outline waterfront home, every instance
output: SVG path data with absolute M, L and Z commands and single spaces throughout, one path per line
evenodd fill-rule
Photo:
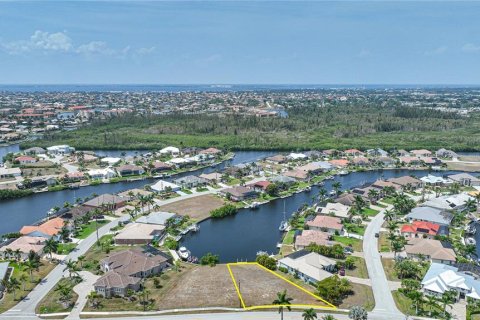
M 5 287 L 3 285 L 3 280 L 9 280 L 9 277 L 13 271 L 13 269 L 14 268 L 9 268 L 9 262 L 7 261 L 5 262 L 0 262 L 0 300 L 1 298 L 2 300 Z
M 19 232 L 23 235 L 29 235 L 34 232 L 40 232 L 47 235 L 52 236 L 56 235 L 62 228 L 64 226 L 64 222 L 66 222 L 61 218 L 57 217 L 52 219 L 51 219 L 37 226 L 23 226 Z
M 348 156 L 356 157 L 359 156 L 363 156 L 364 154 L 363 152 L 357 149 L 348 149 L 344 151 L 344 154 Z
M 172 146 L 168 146 L 160 150 L 159 153 L 163 155 L 170 155 L 175 157 L 179 155 L 180 155 L 180 149 Z
M 390 157 L 386 156 L 380 156 L 382 157 L 375 158 L 374 161 L 375 162 L 378 164 L 382 165 L 386 167 L 391 167 L 395 166 L 396 162 L 396 160 Z
M 460 174 L 449 175 L 448 178 L 454 182 L 456 182 L 463 186 L 480 186 L 480 179 L 470 174 L 466 173 L 458 173 Z
M 95 209 L 99 209 L 114 210 L 122 207 L 125 205 L 126 199 L 116 195 L 108 194 L 102 194 L 84 203 L 83 202 L 83 206 Z
M 215 185 L 220 182 L 221 182 L 222 178 L 222 174 L 221 174 L 217 172 L 213 172 L 211 173 L 202 173 L 199 177 L 206 180 L 209 184 L 214 185 Z
M 33 164 L 33 163 L 37 162 L 36 158 L 35 158 L 28 156 L 20 156 L 15 158 L 15 162 L 17 162 L 21 165 Z
M 100 269 L 105 272 L 113 271 L 134 277 L 142 278 L 158 274 L 170 266 L 171 258 L 159 251 L 157 255 L 148 255 L 137 249 L 131 249 L 111 253 L 110 255 L 100 261 Z
M 434 223 L 443 226 L 449 226 L 454 216 L 449 212 L 442 209 L 426 206 L 422 206 L 418 207 L 412 209 L 409 214 L 405 215 L 405 220 L 410 222 L 415 221 L 421 221 Z
M 127 296 L 127 295 L 130 290 L 134 292 L 138 291 L 141 287 L 141 278 L 133 277 L 113 271 L 109 271 L 98 279 L 94 284 L 94 289 L 97 294 L 101 295 L 106 298 L 109 298 L 117 296 L 123 297 Z
M 47 151 L 49 154 L 56 155 L 69 155 L 75 152 L 75 148 L 71 147 L 67 145 L 57 145 L 55 146 L 47 147 Z
M 283 258 L 278 261 L 278 266 L 287 269 L 289 273 L 298 277 L 307 283 L 315 284 L 327 278 L 331 277 L 336 267 L 336 261 L 314 252 L 310 252 L 305 250 L 302 250 L 291 254 Z
M 192 161 L 188 159 L 184 158 L 173 158 L 168 161 L 167 160 L 167 164 L 171 165 L 178 168 L 186 167 L 188 165 L 192 163 Z
M 415 166 L 419 166 L 422 165 L 422 160 L 421 162 L 420 158 L 413 156 L 402 156 L 398 158 L 399 162 L 405 165 Z
M 310 150 L 312 151 L 307 151 L 303 153 L 310 159 L 317 159 L 321 158 L 326 155 L 322 152 L 314 150 Z
M 350 206 L 342 204 L 343 203 L 337 203 L 333 202 L 335 203 L 327 203 L 325 207 L 321 208 L 321 209 L 320 213 L 324 215 L 331 215 L 344 219 L 349 217 L 349 212 L 351 208 Z
M 158 181 L 150 187 L 153 191 L 160 193 L 167 192 L 175 192 L 180 190 L 182 188 L 181 187 L 173 183 L 167 181 L 161 180 Z
M 173 183 L 182 187 L 183 188 L 189 189 L 199 187 L 205 187 L 208 183 L 208 181 L 202 178 L 193 175 L 189 175 L 173 180 Z
M 85 173 L 80 171 L 76 171 L 72 172 L 67 172 L 63 178 L 64 181 L 69 182 L 77 182 L 85 179 Z
M 457 267 L 439 263 L 432 263 L 429 269 L 421 282 L 422 288 L 425 294 L 440 297 L 447 291 L 452 290 L 458 294 L 455 300 L 471 298 L 475 300 L 480 300 L 480 282 L 477 278 L 459 271 Z
M 388 181 L 399 186 L 402 190 L 413 188 L 413 189 L 421 187 L 423 185 L 421 180 L 418 179 L 410 176 L 404 176 L 396 178 L 391 178 L 386 181 Z
M 21 169 L 19 168 L 10 168 L 0 167 L 0 179 L 4 179 L 20 177 L 21 175 Z
M 45 154 L 46 152 L 46 150 L 42 148 L 38 147 L 33 147 L 24 150 L 24 154 L 29 155 L 36 155 Z
M 340 218 L 322 215 L 318 215 L 312 220 L 307 222 L 306 224 L 310 230 L 314 230 L 323 231 L 333 235 L 334 234 L 343 234 L 343 225 Z
M 152 173 L 156 173 L 164 171 L 171 170 L 172 168 L 172 166 L 164 162 L 158 161 L 154 161 L 153 163 L 152 161 L 152 166 L 151 171 Z
M 145 173 L 145 171 L 143 167 L 129 164 L 127 165 L 123 165 L 116 168 L 117 171 L 120 176 L 139 175 L 141 175 Z
M 337 168 L 343 168 L 347 167 L 350 163 L 348 160 L 344 159 L 335 159 L 327 161 L 332 165 Z
M 199 154 L 203 154 L 212 155 L 216 156 L 222 153 L 222 151 L 216 148 L 212 147 L 211 147 L 209 148 L 208 148 L 199 152 Z
M 466 201 L 470 199 L 474 201 L 474 198 L 465 193 L 461 193 L 456 195 L 449 195 L 441 196 L 437 198 L 433 198 L 423 203 L 422 206 L 426 206 L 446 210 L 453 210 L 451 209 L 459 210 L 464 208 Z
M 159 239 L 163 236 L 165 227 L 161 225 L 152 224 L 136 223 L 129 224 L 114 237 L 115 244 L 120 245 L 133 245 L 148 244 L 154 241 L 161 240 Z
M 42 254 L 46 238 L 42 237 L 28 236 L 23 236 L 16 239 L 12 242 L 7 245 L 0 247 L 0 252 L 4 255 L 5 251 L 10 249 L 14 252 L 18 250 L 21 254 L 21 259 L 26 259 L 30 251 L 32 251 L 40 255 Z
M 434 223 L 423 221 L 415 221 L 411 223 L 413 224 L 403 225 L 400 229 L 400 234 L 406 238 L 416 238 L 421 237 L 431 239 L 438 235 L 446 235 L 444 230 L 443 234 L 440 230 L 441 226 Z
M 296 169 L 295 169 L 283 173 L 284 176 L 288 177 L 293 178 L 299 181 L 304 181 L 308 179 L 309 177 L 309 176 L 308 172 L 302 170 Z
M 307 247 L 311 244 L 330 246 L 334 243 L 330 240 L 331 236 L 330 234 L 322 231 L 314 230 L 302 230 L 300 234 L 295 237 L 294 246 L 295 250 L 301 250 Z
M 369 149 L 365 152 L 370 156 L 375 157 L 388 157 L 388 152 L 382 149 L 378 148 L 376 149 Z
M 403 149 L 399 149 L 398 151 L 397 149 L 396 155 L 399 157 L 410 156 L 410 153 L 407 151 Z
M 351 164 L 355 165 L 356 166 L 366 166 L 370 165 L 370 160 L 368 158 L 364 157 L 357 157 L 351 160 Z
M 301 153 L 293 153 L 293 152 L 288 155 L 287 154 L 287 159 L 295 161 L 296 160 L 303 160 L 307 158 L 307 156 L 305 154 Z
M 271 182 L 264 180 L 266 181 L 258 181 L 254 183 L 247 185 L 247 187 L 252 189 L 256 191 L 257 192 L 264 192 L 267 190 L 268 186 L 272 184 Z
M 274 156 L 273 156 L 265 158 L 265 161 L 269 163 L 278 164 L 282 164 L 286 162 L 287 162 L 287 157 L 283 155 L 276 155 Z
M 105 168 L 103 169 L 93 169 L 88 171 L 87 173 L 89 177 L 93 180 L 105 179 L 109 179 L 113 178 L 117 176 L 116 172 L 113 169 L 109 168 Z
M 432 154 L 432 152 L 428 150 L 424 149 L 421 149 L 417 150 L 411 150 L 410 153 L 411 154 L 418 157 L 430 157 Z
M 424 185 L 437 186 L 443 186 L 448 184 L 452 182 L 448 180 L 441 177 L 429 174 L 428 175 L 420 178 Z
M 257 193 L 256 191 L 243 186 L 236 186 L 231 188 L 223 189 L 220 193 L 227 198 L 234 201 L 242 201 L 255 198 L 257 197 Z
M 355 200 L 356 196 L 360 196 L 366 203 L 369 203 L 370 200 L 366 197 L 358 194 L 348 193 L 344 193 L 346 194 L 341 194 L 338 198 L 334 199 L 335 204 L 336 203 L 340 203 L 344 205 L 349 206 L 351 207 L 355 205 Z
M 298 167 L 297 166 L 297 170 L 301 170 L 306 172 L 310 174 L 316 174 L 327 171 L 333 169 L 333 165 L 327 162 L 321 161 L 317 162 L 311 162 L 305 165 Z
M 86 215 L 90 212 L 94 210 L 94 208 L 85 206 L 83 205 L 77 205 L 70 209 L 65 213 L 62 216 L 63 219 L 71 220 L 72 219 L 78 219 Z
M 98 161 L 99 158 L 93 154 L 88 153 L 84 152 L 80 153 L 76 152 L 75 155 L 74 159 L 77 163 L 81 162 L 88 163 L 92 163 Z
M 436 158 L 428 157 L 419 157 L 419 160 L 424 164 L 430 166 L 438 166 L 442 164 L 442 161 Z
M 436 151 L 436 156 L 440 158 L 445 158 L 449 159 L 458 158 L 458 154 L 451 150 L 447 150 L 447 149 L 442 148 Z
M 288 186 L 292 185 L 297 182 L 296 181 L 295 179 L 284 175 L 277 175 L 275 176 L 270 178 L 269 181 L 273 183 L 286 185 Z
M 182 155 L 183 154 L 188 155 L 195 155 L 202 151 L 203 149 L 196 147 L 186 147 L 181 150 Z
M 387 187 L 391 187 L 395 189 L 396 190 L 400 190 L 402 187 L 399 185 L 387 180 L 378 179 L 378 180 L 371 184 L 371 187 L 380 190 L 382 190 Z
M 180 218 L 177 214 L 169 212 L 153 212 L 149 214 L 141 217 L 136 220 L 136 223 L 152 224 L 157 225 L 161 225 L 166 226 L 169 219 L 173 219 L 174 220 Z
M 110 166 L 113 166 L 117 164 L 122 161 L 122 159 L 117 157 L 105 157 L 100 160 L 101 163 L 106 164 Z
M 427 260 L 434 263 L 441 263 L 451 265 L 455 264 L 456 260 L 456 256 L 455 252 L 452 248 L 445 246 L 440 240 L 417 238 L 413 238 L 408 240 L 407 244 L 405 246 L 405 250 L 407 257 L 411 258 L 415 260 Z

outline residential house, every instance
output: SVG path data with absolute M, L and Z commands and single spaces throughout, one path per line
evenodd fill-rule
M 343 234 L 343 225 L 340 218 L 322 215 L 317 215 L 312 221 L 308 221 L 306 224 L 310 230 L 315 230 L 322 231 L 326 232 L 330 234 Z
M 257 192 L 254 190 L 241 186 L 235 186 L 237 187 L 228 188 L 221 191 L 220 191 L 225 197 L 229 197 L 231 200 L 236 201 L 242 201 L 254 198 L 258 197 L 257 196 Z
M 337 203 L 333 202 L 335 203 L 327 203 L 325 207 L 321 208 L 321 209 L 320 213 L 324 215 L 333 215 L 340 218 L 344 219 L 349 217 L 349 212 L 351 208 L 350 206 L 345 205 L 341 203 Z
M 325 232 L 316 230 L 302 230 L 300 234 L 295 236 L 294 246 L 296 250 L 301 250 L 312 244 L 328 246 L 332 246 L 332 241 L 330 241 L 331 235 Z
M 132 223 L 127 225 L 124 229 L 118 232 L 118 234 L 114 236 L 114 240 L 117 245 L 131 245 L 148 244 L 155 240 L 159 240 L 163 236 L 165 227 L 161 225 L 152 224 L 136 223 Z
M 458 158 L 458 154 L 451 150 L 447 150 L 447 149 L 442 148 L 436 151 L 436 156 L 440 158 L 445 158 L 449 159 Z
M 387 156 L 380 156 L 382 157 L 375 158 L 374 161 L 378 164 L 380 164 L 386 167 L 391 167 L 395 166 L 396 162 L 395 159 L 392 158 Z
M 105 157 L 100 160 L 101 163 L 111 166 L 113 166 L 121 162 L 122 160 L 121 158 L 115 157 Z
M 303 250 L 291 254 L 283 258 L 278 261 L 278 267 L 287 268 L 288 272 L 298 277 L 307 283 L 315 284 L 325 279 L 330 277 L 335 270 L 336 262 L 335 260 L 331 259 L 314 252 L 310 252 Z
M 309 177 L 309 173 L 306 171 L 304 171 L 299 169 L 295 169 L 283 173 L 284 176 L 296 179 L 296 180 L 303 181 L 307 180 Z
M 61 230 L 64 225 L 64 220 L 61 218 L 58 217 L 51 219 L 37 226 L 23 226 L 20 231 L 21 235 L 29 235 L 33 232 L 38 231 L 44 234 L 46 234 L 50 236 L 54 236 L 55 235 Z
M 264 192 L 267 190 L 268 186 L 272 184 L 271 182 L 267 181 L 257 181 L 257 182 L 250 184 L 246 187 L 248 187 L 256 191 L 257 192 Z
M 21 254 L 21 259 L 26 259 L 30 251 L 32 251 L 40 255 L 42 254 L 44 246 L 45 238 L 43 237 L 27 236 L 23 236 L 16 239 L 11 243 L 0 248 L 0 252 L 3 253 L 9 249 L 13 251 L 19 250 Z
M 175 192 L 180 190 L 182 188 L 181 187 L 173 183 L 166 181 L 160 180 L 151 186 L 150 187 L 153 191 L 161 193 L 169 191 L 170 192 Z
M 316 162 L 311 162 L 305 165 L 298 167 L 297 166 L 297 170 L 301 170 L 306 172 L 310 174 L 318 174 L 323 172 L 328 171 L 333 169 L 333 165 L 328 162 L 323 161 L 320 161 Z
M 446 291 L 454 290 L 457 294 L 457 300 L 471 298 L 475 300 L 480 300 L 480 282 L 477 278 L 459 271 L 457 267 L 439 263 L 432 263 L 429 269 L 425 275 L 421 283 L 423 291 L 428 295 L 432 295 L 440 298 Z
M 158 161 L 156 161 L 152 162 L 152 164 L 151 173 L 156 173 L 165 171 L 173 169 L 172 168 L 172 166 L 164 162 Z
M 145 171 L 143 167 L 129 164 L 127 165 L 123 165 L 116 168 L 117 171 L 120 176 L 139 175 L 141 175 L 145 173 Z
M 433 198 L 423 203 L 422 206 L 426 206 L 446 210 L 453 210 L 451 209 L 459 210 L 464 208 L 466 201 L 470 199 L 474 201 L 474 198 L 465 193 L 461 193 L 456 195 L 449 195 L 441 196 L 437 198 Z
M 401 163 L 406 165 L 415 166 L 420 166 L 422 165 L 422 161 L 420 158 L 411 156 L 402 156 L 398 158 L 400 162 Z
M 102 194 L 84 203 L 83 202 L 83 206 L 88 207 L 95 209 L 101 209 L 114 210 L 122 207 L 125 205 L 126 199 L 122 197 L 116 195 L 108 194 Z
M 19 163 L 21 165 L 33 164 L 33 163 L 37 162 L 36 158 L 35 158 L 28 156 L 20 156 L 16 158 L 15 157 L 15 161 Z
M 378 148 L 376 149 L 370 149 L 366 151 L 368 155 L 375 157 L 388 157 L 388 152 L 382 149 Z
M 361 156 L 365 155 L 364 154 L 363 152 L 357 149 L 348 149 L 344 151 L 344 155 L 345 154 L 348 156 L 356 157 Z
M 277 155 L 269 157 L 268 157 L 264 160 L 267 162 L 277 164 L 282 164 L 286 162 L 287 162 L 287 157 L 283 155 Z
M 419 238 L 413 238 L 408 240 L 405 250 L 407 257 L 414 259 L 426 259 L 432 263 L 440 263 L 452 265 L 456 263 L 456 256 L 455 252 L 452 248 L 447 246 L 439 240 Z
M 46 152 L 46 150 L 42 148 L 38 147 L 33 147 L 24 150 L 24 154 L 29 155 L 36 155 L 45 154 Z
M 176 156 L 180 155 L 180 149 L 172 146 L 168 146 L 160 150 L 159 153 L 163 155 L 167 155 Z
M 177 214 L 169 212 L 153 212 L 149 214 L 141 217 L 136 220 L 136 223 L 152 224 L 157 225 L 161 225 L 166 226 L 169 219 L 178 219 L 179 217 Z
M 307 159 L 307 156 L 305 154 L 301 153 L 290 153 L 287 157 L 287 159 L 292 160 L 302 160 Z
M 424 149 L 419 149 L 421 150 L 411 150 L 410 153 L 417 157 L 430 157 L 432 154 L 432 152 L 428 150 Z
M 98 279 L 93 286 L 96 293 L 105 297 L 105 298 L 109 298 L 117 296 L 123 297 L 127 295 L 130 290 L 134 292 L 140 290 L 141 286 L 141 278 L 133 277 L 113 271 L 109 271 Z
M 401 187 L 401 189 L 406 189 L 411 188 L 415 189 L 421 187 L 422 185 L 422 181 L 416 178 L 409 176 L 403 176 L 401 177 L 388 179 L 387 181 L 391 182 Z
M 357 157 L 351 160 L 351 164 L 355 165 L 356 166 L 366 166 L 370 165 L 370 160 L 368 158 L 364 157 Z
M 222 153 L 222 151 L 216 148 L 211 147 L 209 148 L 208 148 L 199 152 L 201 154 L 205 154 L 217 156 Z
M 93 180 L 104 179 L 110 179 L 116 177 L 117 174 L 116 173 L 113 169 L 109 168 L 105 168 L 103 169 L 93 169 L 88 171 L 87 173 L 89 177 Z
M 401 235 L 407 238 L 416 238 L 421 237 L 431 239 L 440 234 L 440 225 L 429 222 L 423 221 L 415 221 L 408 225 L 403 225 L 400 230 Z
M 63 179 L 68 182 L 77 182 L 85 179 L 85 173 L 80 171 L 73 171 L 75 172 L 70 172 L 66 173 Z
M 480 186 L 480 179 L 470 174 L 466 173 L 458 173 L 460 174 L 449 175 L 448 178 L 454 182 L 456 182 L 463 186 Z
M 71 147 L 67 145 L 55 145 L 57 146 L 52 146 L 47 148 L 47 152 L 50 154 L 55 155 L 69 155 L 75 152 L 75 148 Z
M 277 175 L 271 178 L 270 177 L 270 182 L 278 184 L 283 184 L 289 186 L 297 182 L 296 181 L 294 178 L 282 175 Z
M 20 177 L 21 175 L 21 169 L 19 168 L 10 168 L 0 167 L 0 179 L 4 179 Z
M 441 177 L 429 174 L 428 175 L 420 178 L 420 179 L 424 185 L 437 186 L 443 186 L 449 184 L 449 182 L 448 180 Z
M 222 174 L 221 174 L 217 172 L 214 172 L 210 173 L 204 173 L 199 176 L 201 178 L 205 180 L 210 184 L 212 185 L 216 185 L 217 183 L 221 182 L 222 178 Z
M 205 187 L 208 183 L 208 181 L 202 178 L 192 175 L 187 175 L 189 176 L 185 176 L 178 179 L 173 180 L 173 183 L 182 187 L 183 188 L 189 189 L 199 187 Z
M 420 206 L 422 207 L 417 207 L 411 210 L 411 212 L 405 216 L 405 219 L 410 222 L 417 221 L 421 221 L 433 223 L 442 226 L 449 226 L 453 218 L 451 213 L 442 209 L 426 206 Z
M 350 163 L 348 160 L 344 159 L 335 159 L 327 161 L 332 165 L 337 168 L 343 168 L 347 167 Z

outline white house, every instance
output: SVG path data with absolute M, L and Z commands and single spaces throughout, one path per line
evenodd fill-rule
M 153 185 L 151 187 L 152 190 L 158 192 L 164 192 L 168 189 L 169 189 L 174 192 L 177 191 L 178 191 L 182 188 L 181 187 L 173 183 L 166 181 L 160 180 Z
M 168 146 L 160 150 L 160 154 L 169 154 L 173 156 L 178 156 L 180 153 L 180 149 L 172 146 Z
M 95 180 L 98 179 L 109 179 L 114 177 L 117 175 L 115 171 L 113 169 L 109 168 L 104 168 L 106 169 L 93 169 L 89 171 L 88 172 L 88 176 L 89 174 L 90 178 Z
M 0 167 L 0 178 L 12 178 L 21 176 L 21 169 L 19 168 L 10 168 Z
M 56 155 L 67 155 L 72 153 L 75 152 L 75 148 L 71 147 L 67 145 L 57 145 L 55 146 L 47 147 L 47 151 L 49 154 Z
M 106 157 L 104 158 L 100 159 L 101 163 L 105 163 L 112 166 L 120 162 L 123 159 L 116 157 Z
M 298 160 L 305 159 L 308 157 L 304 154 L 300 153 L 290 153 L 287 157 L 288 159 L 293 160 Z

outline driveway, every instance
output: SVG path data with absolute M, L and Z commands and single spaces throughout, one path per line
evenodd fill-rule
M 80 319 L 80 313 L 84 308 L 87 302 L 87 297 L 90 292 L 94 290 L 93 285 L 97 280 L 100 276 L 95 275 L 90 272 L 86 271 L 82 271 L 78 273 L 82 277 L 83 281 L 74 287 L 73 289 L 78 295 L 78 299 L 75 304 L 70 314 L 66 319 Z
M 405 316 L 397 308 L 390 290 L 390 286 L 386 277 L 378 250 L 378 240 L 374 235 L 379 232 L 384 220 L 384 211 L 392 208 L 391 204 L 388 207 L 384 209 L 373 218 L 367 227 L 364 235 L 363 248 L 368 273 L 372 284 L 372 288 L 375 300 L 375 307 L 372 314 L 384 317 L 384 319 L 405 319 Z

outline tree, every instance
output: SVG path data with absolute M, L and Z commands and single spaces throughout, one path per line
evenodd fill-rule
M 256 258 L 256 262 L 268 269 L 271 270 L 276 270 L 277 264 L 275 259 L 265 254 L 261 254 L 263 255 L 258 255 Z
M 332 185 L 332 187 L 334 190 L 337 196 L 338 195 L 339 195 L 342 185 L 341 182 L 337 181 L 335 181 Z
M 322 317 L 322 320 L 336 320 L 336 318 L 332 315 L 326 315 Z
M 80 263 L 80 268 L 83 268 L 83 261 L 87 258 L 83 255 L 79 256 L 77 259 L 78 263 Z
M 419 291 L 415 290 L 410 292 L 407 295 L 408 298 L 410 298 L 415 306 L 415 310 L 417 316 L 419 307 L 423 302 L 423 293 Z
M 420 268 L 416 263 L 411 260 L 407 259 L 406 259 L 399 262 L 396 262 L 394 267 L 400 279 L 409 278 L 418 278 L 419 272 L 420 272 Z
M 72 293 L 73 289 L 71 285 L 66 283 L 60 283 L 56 286 L 55 291 L 59 292 L 60 297 L 60 301 L 64 304 L 69 304 L 69 303 L 72 298 Z
M 88 296 L 89 302 L 90 300 L 90 305 L 95 309 L 99 309 L 101 306 L 100 297 L 102 296 L 100 295 L 96 292 L 95 291 L 91 291 L 91 292 Z
M 290 306 L 293 299 L 293 298 L 287 296 L 287 291 L 285 290 L 282 292 L 278 292 L 277 295 L 277 299 L 275 299 L 272 303 L 273 305 L 277 305 L 279 306 L 278 311 L 281 316 L 281 320 L 283 320 L 284 309 L 285 307 L 288 311 L 292 311 Z
M 389 210 L 385 210 L 384 213 L 384 220 L 387 221 L 391 221 L 393 220 L 395 216 L 393 211 Z
M 359 306 L 354 306 L 350 309 L 349 314 L 349 318 L 353 320 L 367 320 L 368 318 L 368 314 L 366 310 L 363 307 Z
M 312 308 L 304 310 L 304 311 L 302 315 L 303 319 L 306 320 L 312 320 L 317 319 L 317 315 L 316 311 Z
M 64 271 L 67 271 L 68 269 L 69 275 L 70 280 L 72 277 L 72 275 L 78 275 L 79 268 L 78 267 L 77 262 L 70 259 L 66 262 L 66 265 L 64 269 Z
M 39 263 L 37 260 L 31 259 L 33 260 L 27 260 L 23 265 L 26 271 L 29 273 L 30 277 L 30 280 L 33 284 L 33 272 L 39 269 Z
M 53 237 L 51 238 L 46 240 L 44 244 L 45 244 L 44 249 L 43 248 L 44 253 L 48 254 L 50 260 L 52 257 L 52 253 L 56 252 L 58 248 L 58 243 Z
M 442 303 L 443 308 L 443 312 L 444 318 L 446 315 L 446 310 L 447 306 L 450 307 L 456 300 L 457 296 L 457 292 L 453 290 L 448 290 L 444 292 L 440 299 L 441 304 Z
M 200 261 L 201 265 L 208 265 L 212 267 L 216 265 L 219 261 L 219 256 L 217 255 L 215 255 L 209 252 L 210 253 L 208 253 L 201 257 Z
M 11 276 L 9 280 L 5 283 L 4 284 L 8 292 L 11 292 L 13 295 L 13 300 L 16 300 L 16 290 L 19 289 L 20 289 L 20 283 L 16 278 L 12 277 Z M 2 282 L 3 284 L 3 281 Z
M 351 270 L 355 268 L 355 259 L 353 258 L 354 257 L 348 256 L 345 261 L 345 268 Z
M 24 273 L 20 273 L 22 274 L 20 275 L 19 280 L 22 284 L 22 290 L 25 291 L 26 289 L 26 281 L 28 280 L 28 276 Z
M 270 183 L 266 188 L 266 193 L 270 196 L 274 197 L 278 195 L 279 189 L 278 185 L 274 183 Z

